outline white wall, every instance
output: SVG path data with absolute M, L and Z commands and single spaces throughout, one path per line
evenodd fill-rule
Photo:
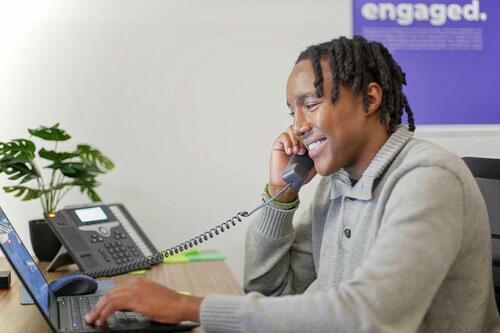
M 259 201 L 261 191 L 267 179 L 269 147 L 277 134 L 289 124 L 285 101 L 285 85 L 288 74 L 299 52 L 308 45 L 351 33 L 351 10 L 349 0 L 301 1 L 234 1 L 178 0 L 106 1 L 100 0 L 0 1 L 0 141 L 26 136 L 26 128 L 58 122 L 74 137 L 67 148 L 81 142 L 91 143 L 110 156 L 117 165 L 116 170 L 102 178 L 103 184 L 99 191 L 106 202 L 124 202 L 158 248 L 169 247 L 223 221 L 239 211 L 252 209 Z M 456 128 L 441 137 L 443 127 L 419 129 L 417 134 L 435 141 L 462 155 L 499 155 L 500 134 L 497 127 L 482 128 L 476 126 L 473 132 L 465 128 Z M 0 203 L 24 240 L 29 241 L 27 221 L 41 216 L 40 202 L 22 202 L 0 191 Z M 227 261 L 240 280 L 242 275 L 245 224 L 208 244 L 205 248 L 217 248 L 227 256 Z M 74 191 L 63 204 L 87 203 L 87 199 Z M 312 186 L 303 190 L 305 204 L 311 199 Z M 2 175 L 0 182 L 2 186 L 9 184 Z

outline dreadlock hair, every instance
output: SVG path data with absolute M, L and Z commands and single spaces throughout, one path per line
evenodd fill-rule
M 369 82 L 375 82 L 381 86 L 383 93 L 379 114 L 381 123 L 385 125 L 391 134 L 395 129 L 400 123 L 405 109 L 407 115 L 409 131 L 415 131 L 414 115 L 402 90 L 402 85 L 406 85 L 406 79 L 405 74 L 389 52 L 381 43 L 367 40 L 361 36 L 354 36 L 353 40 L 341 37 L 332 41 L 310 46 L 300 54 L 296 63 L 306 59 L 311 61 L 315 76 L 314 86 L 318 97 L 323 97 L 323 75 L 320 61 L 323 59 L 328 60 L 333 82 L 331 94 L 331 102 L 335 103 L 339 95 L 339 85 L 350 87 L 352 91 L 361 93 L 363 98 L 363 110 L 368 113 L 368 99 L 367 90 Z

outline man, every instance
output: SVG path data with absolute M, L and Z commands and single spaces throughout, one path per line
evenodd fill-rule
M 458 157 L 430 143 L 412 138 L 414 118 L 402 89 L 406 76 L 384 46 L 357 36 L 352 39 L 341 38 L 310 47 L 301 54 L 290 75 L 287 86 L 287 101 L 294 123 L 273 143 L 270 163 L 270 179 L 264 193 L 266 199 L 285 187 L 281 175 L 292 154 L 308 152 L 314 163 L 308 181 L 318 172 L 322 177 L 312 204 L 294 227 L 291 221 L 298 204 L 298 194 L 290 190 L 263 211 L 259 218 L 249 226 L 246 243 L 245 284 L 246 296 L 210 295 L 204 299 L 179 295 L 165 287 L 143 279 L 115 289 L 102 298 L 87 318 L 88 322 L 102 324 L 107 316 L 118 309 L 133 309 L 161 322 L 200 321 L 206 332 L 490 332 L 499 326 L 499 319 L 492 286 L 490 233 L 486 208 L 478 187 L 467 168 Z M 404 110 L 407 114 L 409 126 L 401 125 Z

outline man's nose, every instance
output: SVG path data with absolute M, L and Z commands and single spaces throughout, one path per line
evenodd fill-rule
M 311 126 L 305 118 L 301 113 L 302 112 L 296 112 L 295 115 L 293 125 L 293 129 L 294 133 L 297 137 L 301 137 L 303 135 L 307 132 L 311 130 Z

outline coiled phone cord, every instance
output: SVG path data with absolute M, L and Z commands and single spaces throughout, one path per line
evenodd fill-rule
M 101 269 L 89 271 L 79 272 L 80 274 L 84 274 L 92 277 L 111 276 L 135 270 L 149 267 L 152 265 L 160 263 L 166 258 L 182 252 L 188 249 L 203 243 L 236 225 L 237 222 L 242 222 L 242 218 L 248 218 L 257 211 L 268 205 L 273 201 L 282 195 L 286 191 L 293 185 L 289 184 L 279 192 L 249 212 L 245 211 L 238 212 L 237 214 L 230 219 L 191 239 L 168 249 L 148 256 L 128 263 L 108 267 Z

